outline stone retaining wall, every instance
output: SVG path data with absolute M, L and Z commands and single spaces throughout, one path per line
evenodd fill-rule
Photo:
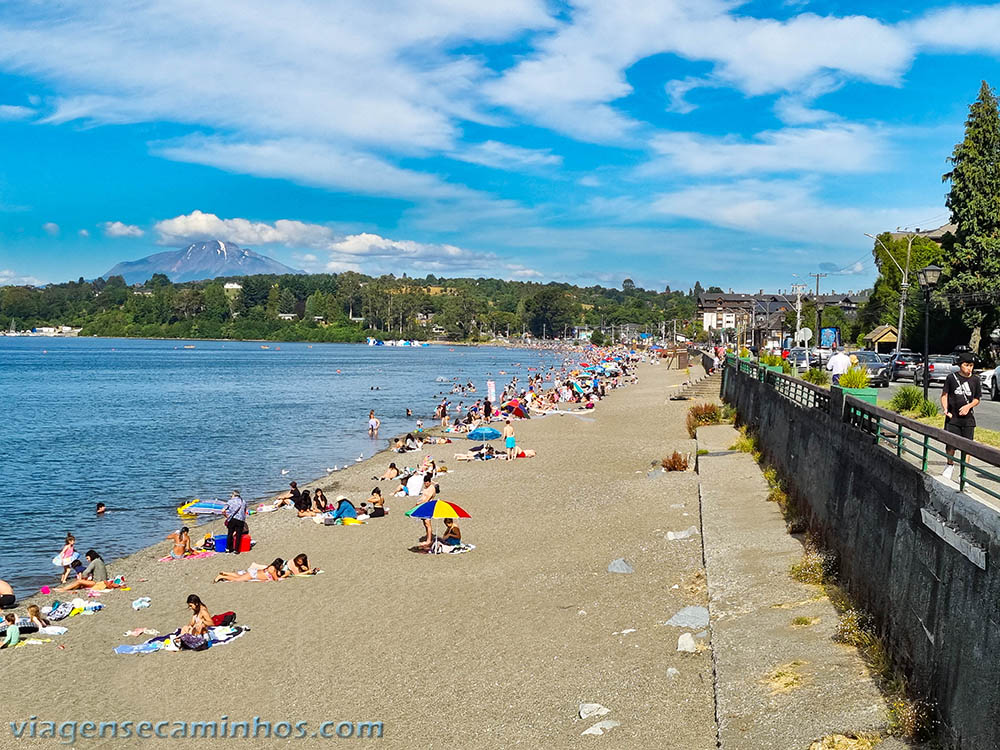
M 765 459 L 777 468 L 791 494 L 797 498 L 826 547 L 838 555 L 841 580 L 856 602 L 871 613 L 895 660 L 902 667 L 912 688 L 935 702 L 946 744 L 962 750 L 1000 749 L 1000 573 L 994 574 L 992 561 L 1000 558 L 1000 510 L 960 492 L 873 444 L 873 437 L 842 421 L 843 399 L 831 399 L 831 414 L 799 406 L 756 379 L 726 367 L 722 387 L 722 398 L 737 409 L 740 420 L 755 430 Z

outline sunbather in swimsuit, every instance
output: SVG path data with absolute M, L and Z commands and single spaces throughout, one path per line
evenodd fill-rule
M 235 572 L 220 572 L 213 581 L 213 583 L 222 582 L 272 581 L 278 580 L 289 575 L 288 571 L 283 572 L 284 562 L 281 558 L 276 558 L 269 566 L 251 565 L 249 569 Z

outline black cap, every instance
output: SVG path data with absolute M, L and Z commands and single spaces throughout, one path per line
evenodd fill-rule
M 969 353 L 963 353 L 959 356 L 958 360 L 960 364 L 969 363 L 974 363 L 975 361 L 973 354 Z

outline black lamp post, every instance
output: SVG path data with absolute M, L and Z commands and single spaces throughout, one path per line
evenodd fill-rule
M 929 379 L 929 316 L 931 291 L 938 284 L 942 271 L 941 267 L 931 264 L 918 272 L 919 284 L 924 293 L 925 303 L 925 322 L 924 355 L 923 397 L 926 401 L 928 397 Z M 900 330 L 896 336 L 902 335 Z

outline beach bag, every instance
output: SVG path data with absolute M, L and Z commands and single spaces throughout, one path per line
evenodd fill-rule
M 209 643 L 205 636 L 189 634 L 182 634 L 179 638 L 182 649 L 197 651 L 208 649 Z
M 213 625 L 217 627 L 220 626 L 228 626 L 233 624 L 236 620 L 236 614 L 231 611 L 212 616 Z

